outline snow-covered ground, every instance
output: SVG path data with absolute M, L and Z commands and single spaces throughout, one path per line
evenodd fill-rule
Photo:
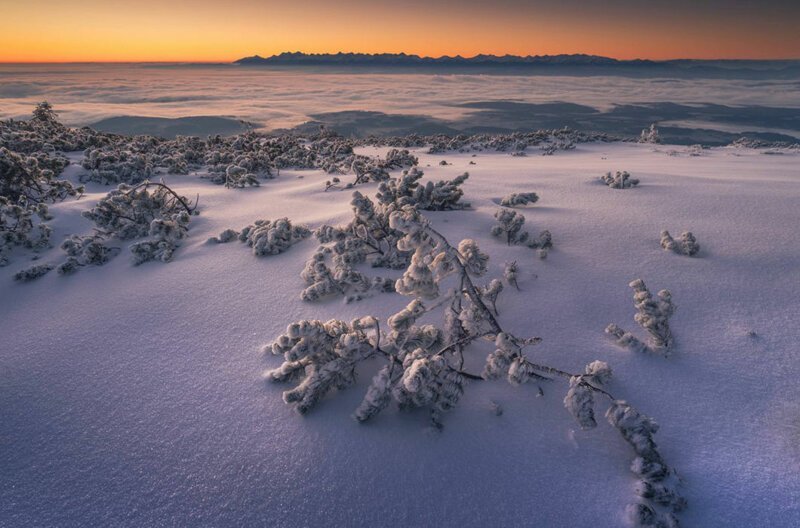
M 582 432 L 561 403 L 567 388 L 560 382 L 545 384 L 541 399 L 533 386 L 513 387 L 503 381 L 470 383 L 459 406 L 446 416 L 443 432 L 430 431 L 425 412 L 399 413 L 392 408 L 364 426 L 350 418 L 374 372 L 366 368 L 357 386 L 331 396 L 304 418 L 281 402 L 282 385 L 265 384 L 260 373 L 281 361 L 258 352 L 295 320 L 389 316 L 410 300 L 398 294 L 381 294 L 359 303 L 302 303 L 300 271 L 317 244 L 310 238 L 278 256 L 255 258 L 244 244 L 206 245 L 206 239 L 228 227 L 238 229 L 259 218 L 287 217 L 312 226 L 348 221 L 350 192 L 323 192 L 324 173 L 286 171 L 258 188 L 230 190 L 194 176 L 166 176 L 166 181 L 186 196 L 200 195 L 200 211 L 174 261 L 132 267 L 127 252 L 103 267 L 83 269 L 73 276 L 50 274 L 31 284 L 14 283 L 10 275 L 31 263 L 19 253 L 0 273 L 0 526 L 620 526 L 623 508 L 633 499 L 630 448 L 603 419 L 597 429 Z M 800 152 L 766 155 L 759 150 L 720 148 L 692 157 L 686 148 L 629 144 L 581 144 L 576 150 L 545 156 L 514 157 L 500 153 L 418 155 L 427 179 L 451 178 L 466 170 L 471 175 L 464 187 L 470 210 L 426 214 L 452 242 L 471 236 L 491 257 L 490 277 L 501 276 L 504 261 L 519 261 L 521 293 L 507 287 L 498 304 L 501 320 L 514 334 L 544 338 L 528 355 L 549 365 L 577 372 L 595 358 L 609 362 L 615 375 L 608 389 L 658 421 L 660 451 L 682 477 L 689 508 L 681 517 L 687 527 L 800 526 L 800 302 Z M 679 310 L 671 321 L 677 347 L 669 359 L 632 353 L 615 346 L 602 331 L 611 321 L 636 333 L 630 280 L 642 277 L 653 291 L 668 287 Z M 488 236 L 499 198 L 513 191 L 536 191 L 541 201 L 522 210 L 530 230 L 550 229 L 556 246 L 545 261 L 525 246 L 507 246 Z M 110 189 L 91 184 L 85 197 L 52 206 L 55 243 L 69 233 L 88 233 L 92 225 L 79 214 Z M 693 231 L 703 248 L 694 259 L 666 252 L 659 247 L 660 230 Z M 637 189 L 613 190 L 597 181 L 602 172 L 625 170 L 643 181 Z M 472 345 L 467 369 L 478 373 L 490 345 Z M 493 400 L 505 409 L 501 417 L 492 412 Z M 374 183 L 358 188 L 372 194 Z

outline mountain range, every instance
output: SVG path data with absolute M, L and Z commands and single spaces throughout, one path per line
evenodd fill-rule
M 244 66 L 288 66 L 393 67 L 431 68 L 532 69 L 546 70 L 555 68 L 608 69 L 637 71 L 702 73 L 721 75 L 763 75 L 785 77 L 800 76 L 800 60 L 708 60 L 692 59 L 654 60 L 644 59 L 622 60 L 602 56 L 583 54 L 536 55 L 519 56 L 515 55 L 492 55 L 482 54 L 471 57 L 453 56 L 430 57 L 401 53 L 384 53 L 374 54 L 345 52 L 320 54 L 297 52 L 285 52 L 267 57 L 256 55 L 235 60 L 234 64 Z

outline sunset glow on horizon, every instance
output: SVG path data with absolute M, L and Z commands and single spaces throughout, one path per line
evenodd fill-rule
M 740 59 L 800 59 L 799 3 L 773 1 L 759 3 L 715 0 L 700 3 L 681 0 L 676 2 L 619 0 L 603 2 L 498 0 L 491 3 L 467 0 L 461 2 L 408 0 L 403 2 L 344 0 L 336 4 L 319 0 L 291 2 L 246 0 L 177 2 L 146 0 L 133 3 L 116 0 L 76 0 L 69 3 L 51 0 L 32 0 L 0 6 L 3 19 L 0 35 L 0 62 L 109 62 L 166 61 L 228 62 L 255 54 L 266 56 L 286 51 L 314 53 L 356 52 L 371 53 L 410 53 L 424 56 L 494 54 L 535 55 L 584 53 L 624 59 L 641 58 L 660 60 L 673 58 Z

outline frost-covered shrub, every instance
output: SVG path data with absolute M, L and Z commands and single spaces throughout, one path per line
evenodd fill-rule
M 656 485 L 659 472 L 654 464 L 661 459 L 651 438 L 656 428 L 631 407 L 613 397 L 606 387 L 611 378 L 611 368 L 598 360 L 587 365 L 583 373 L 572 373 L 538 363 L 524 353 L 524 348 L 541 342 L 537 337 L 522 338 L 505 331 L 496 314 L 496 302 L 503 290 L 501 280 L 493 279 L 485 287 L 476 286 L 475 279 L 488 273 L 488 257 L 473 240 L 465 240 L 455 247 L 431 225 L 415 206 L 409 204 L 393 209 L 389 215 L 389 227 L 401 235 L 396 240 L 397 249 L 411 254 L 406 270 L 396 284 L 397 291 L 413 298 L 403 309 L 381 322 L 376 317 L 368 316 L 346 321 L 303 320 L 291 324 L 265 351 L 283 357 L 279 367 L 264 372 L 267 380 L 292 383 L 293 387 L 283 393 L 283 400 L 302 414 L 307 413 L 334 390 L 342 390 L 355 384 L 359 366 L 370 358 L 381 363 L 353 417 L 360 422 L 371 420 L 394 403 L 400 410 L 420 408 L 429 410 L 433 426 L 441 428 L 443 415 L 458 403 L 468 380 L 504 378 L 512 385 L 563 380 L 568 384 L 564 405 L 582 427 L 596 427 L 595 409 L 601 397 L 610 400 L 609 423 L 619 430 L 636 453 L 634 466 L 650 486 L 637 486 L 638 502 L 658 515 L 673 489 Z M 490 339 L 496 348 L 487 356 L 481 376 L 464 371 L 465 355 L 471 343 L 480 339 Z M 325 251 L 321 249 L 302 272 L 317 280 L 322 273 L 332 274 L 325 264 Z M 316 233 L 321 242 L 334 243 L 349 240 L 342 229 L 325 226 Z M 356 261 L 367 257 L 353 247 Z M 338 288 L 334 277 L 326 283 L 330 289 Z M 361 202 L 358 214 L 366 212 Z
M 258 176 L 249 172 L 246 168 L 235 165 L 227 166 L 224 186 L 228 188 L 242 188 L 248 186 L 259 186 Z
M 129 144 L 121 143 L 90 148 L 85 151 L 81 165 L 87 172 L 81 175 L 81 181 L 90 181 L 105 184 L 113 184 L 124 183 L 134 185 L 146 180 L 154 175 L 157 163 L 153 154 L 147 151 L 139 152 L 131 148 Z
M 58 156 L 52 157 L 42 152 L 29 155 L 17 153 L 4 147 L 0 147 L 0 196 L 15 202 L 23 199 L 30 203 L 40 203 L 61 201 L 71 196 L 78 196 L 83 193 L 83 186 L 76 187 L 66 180 L 59 180 L 55 177 L 69 164 L 66 159 Z
M 494 215 L 497 221 L 496 225 L 492 226 L 490 232 L 492 236 L 504 239 L 508 245 L 526 245 L 531 248 L 539 250 L 539 257 L 543 259 L 546 258 L 549 251 L 553 246 L 551 233 L 547 230 L 541 231 L 538 237 L 531 236 L 529 232 L 523 230 L 525 222 L 525 217 L 518 212 L 506 209 L 498 209 Z
M 289 219 L 285 217 L 273 221 L 269 220 L 258 220 L 253 224 L 246 226 L 239 233 L 229 228 L 216 237 L 209 239 L 210 243 L 226 243 L 236 239 L 247 244 L 255 256 L 276 255 L 288 250 L 293 245 L 311 236 L 312 232 L 305 225 L 293 225 Z
M 92 145 L 96 145 L 108 142 L 109 135 L 97 132 L 88 128 L 73 129 L 66 127 L 59 122 L 55 111 L 46 101 L 36 105 L 31 119 L 24 121 L 12 120 L 0 120 L 0 147 L 6 148 L 16 153 L 33 155 L 37 157 L 45 156 L 60 159 L 59 164 L 65 160 L 58 153 L 82 150 Z M 61 170 L 55 170 L 56 174 Z
M 506 207 L 511 207 L 522 206 L 536 203 L 540 197 L 534 192 L 527 192 L 525 193 L 511 193 L 505 196 L 501 200 L 500 205 Z
M 508 245 L 522 244 L 528 241 L 529 232 L 522 230 L 525 222 L 525 217 L 515 211 L 504 209 L 498 209 L 494 216 L 498 223 L 491 227 L 491 236 L 504 238 Z
M 641 182 L 637 179 L 631 178 L 629 173 L 626 171 L 617 171 L 613 175 L 610 171 L 600 178 L 603 183 L 614 189 L 622 189 L 631 188 L 636 186 Z
M 669 323 L 669 319 L 674 313 L 677 307 L 673 304 L 671 295 L 668 290 L 660 290 L 655 299 L 641 279 L 637 279 L 628 284 L 634 291 L 634 305 L 638 311 L 634 317 L 635 321 L 650 334 L 649 342 L 645 343 L 637 338 L 632 334 L 623 330 L 615 324 L 610 324 L 605 331 L 614 338 L 618 345 L 638 352 L 651 352 L 667 355 L 672 342 L 672 335 Z
M 156 260 L 166 263 L 172 259 L 174 251 L 182 244 L 182 240 L 188 236 L 188 225 L 191 217 L 186 211 L 182 211 L 167 218 L 159 218 L 152 220 L 148 234 L 151 239 L 137 242 L 130 246 L 130 250 L 133 256 L 134 264 L 138 265 L 149 261 Z
M 625 508 L 629 524 L 634 527 L 661 526 L 670 527 L 679 525 L 676 515 L 685 509 L 687 502 L 676 489 L 679 482 L 673 471 L 668 467 L 658 449 L 653 437 L 658 430 L 658 425 L 653 419 L 643 415 L 623 400 L 614 400 L 612 406 L 607 410 L 606 417 L 609 423 L 618 430 L 624 439 L 631 447 L 636 455 L 630 469 L 638 477 L 634 488 L 639 500 Z
M 675 240 L 668 231 L 665 230 L 661 232 L 661 239 L 660 243 L 663 249 L 687 256 L 694 256 L 699 252 L 700 246 L 693 234 L 687 231 L 682 233 L 677 241 Z
M 351 158 L 350 167 L 350 171 L 356 175 L 356 179 L 351 183 L 346 185 L 345 188 L 351 188 L 355 185 L 371 181 L 378 182 L 386 181 L 390 179 L 389 171 L 404 168 L 409 168 L 418 165 L 418 159 L 407 150 L 390 149 L 384 159 L 357 155 L 352 152 L 352 146 L 350 152 Z M 340 169 L 334 170 L 326 170 L 329 172 L 344 172 Z M 329 188 L 341 182 L 335 181 Z
M 314 232 L 321 245 L 306 265 L 301 275 L 308 287 L 300 294 L 304 301 L 316 301 L 332 295 L 343 295 L 348 302 L 359 300 L 374 292 L 394 292 L 394 280 L 382 277 L 369 277 L 354 268 L 359 264 L 368 263 L 373 267 L 401 269 L 409 264 L 413 251 L 399 247 L 398 243 L 404 234 L 390 225 L 390 215 L 400 207 L 397 202 L 389 201 L 376 203 L 356 190 L 351 203 L 354 216 L 349 224 L 336 227 L 324 224 Z
M 195 209 L 190 207 L 187 198 L 178 195 L 163 183 L 144 182 L 134 187 L 121 183 L 117 189 L 111 191 L 91 209 L 82 213 L 84 217 L 94 222 L 101 233 L 107 236 L 125 240 L 147 236 L 150 231 L 152 221 L 156 219 L 170 219 L 176 214 L 183 212 L 192 213 Z
M 657 144 L 661 142 L 658 131 L 654 122 L 649 128 L 642 130 L 639 138 L 638 142 L 641 143 Z
M 51 228 L 44 222 L 51 219 L 46 205 L 42 203 L 30 203 L 23 197 L 17 202 L 13 202 L 6 197 L 0 196 L 0 266 L 8 265 L 10 252 L 16 247 L 20 247 L 37 251 L 50 247 Z
M 100 235 L 104 238 L 116 238 L 122 240 L 128 240 L 146 237 L 151 238 L 131 244 L 130 249 L 136 265 L 152 260 L 158 260 L 164 262 L 171 260 L 174 252 L 188 234 L 188 225 L 197 205 L 191 206 L 186 198 L 179 195 L 163 183 L 144 182 L 134 187 L 122 184 L 97 203 L 95 207 L 81 214 L 94 222 Z
M 585 133 L 563 128 L 564 129 L 540 130 L 529 132 L 517 132 L 506 134 L 482 133 L 484 134 L 450 136 L 446 135 L 423 136 L 411 135 L 399 138 L 387 138 L 383 139 L 384 144 L 408 147 L 416 147 L 429 146 L 429 153 L 488 151 L 508 152 L 512 155 L 525 155 L 525 151 L 528 147 L 535 146 L 540 147 L 544 154 L 551 154 L 558 150 L 568 150 L 574 148 L 577 143 L 600 141 L 610 141 L 622 139 L 599 133 Z
M 59 265 L 56 269 L 59 274 L 64 275 L 73 273 L 81 267 L 91 265 L 96 266 L 100 266 L 105 264 L 119 252 L 119 248 L 107 246 L 104 238 L 98 235 L 85 236 L 71 235 L 64 240 L 60 247 L 66 253 L 67 257 L 66 261 Z
M 520 289 L 517 282 L 519 269 L 516 261 L 509 262 L 511 263 L 506 263 L 503 274 L 504 278 L 509 285 L 514 287 L 518 292 Z
M 393 148 L 388 151 L 385 157 L 382 161 L 383 168 L 390 170 L 405 168 L 409 168 L 418 165 L 418 158 L 414 156 L 406 149 L 397 149 Z
M 13 274 L 13 280 L 20 282 L 29 282 L 38 279 L 51 271 L 55 267 L 51 264 L 37 264 Z
M 551 155 L 560 150 L 572 150 L 576 148 L 576 143 L 574 139 L 570 137 L 561 135 L 551 134 L 550 137 L 545 140 L 540 144 L 540 148 L 542 151 L 542 155 Z
M 232 229 L 227 229 L 222 231 L 218 236 L 209 238 L 207 241 L 208 243 L 219 244 L 227 243 L 238 239 L 239 234 L 240 233 Z
M 451 180 L 441 180 L 435 183 L 431 181 L 424 185 L 419 184 L 424 172 L 416 168 L 404 171 L 398 179 L 390 179 L 380 184 L 379 191 L 376 195 L 381 204 L 389 204 L 393 203 L 400 207 L 407 205 L 415 205 L 421 210 L 452 210 L 468 208 L 470 204 L 460 201 L 464 194 L 460 186 L 468 179 L 469 174 L 465 173 Z

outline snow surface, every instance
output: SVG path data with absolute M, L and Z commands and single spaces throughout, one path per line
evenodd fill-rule
M 300 269 L 317 244 L 310 238 L 278 256 L 255 258 L 244 244 L 206 245 L 205 240 L 226 228 L 239 229 L 256 219 L 286 217 L 312 225 L 348 220 L 350 192 L 323 192 L 324 173 L 286 171 L 258 188 L 230 190 L 194 176 L 167 176 L 166 181 L 185 195 L 200 195 L 200 211 L 174 261 L 133 267 L 126 251 L 108 265 L 61 278 L 54 272 L 31 284 L 14 284 L 10 275 L 31 263 L 19 252 L 0 274 L 0 526 L 620 526 L 624 506 L 633 500 L 632 451 L 603 419 L 596 430 L 582 432 L 561 404 L 567 387 L 559 381 L 543 385 L 545 396 L 537 399 L 535 386 L 513 387 L 503 381 L 471 383 L 440 434 L 428 429 L 426 412 L 400 413 L 391 408 L 364 426 L 350 419 L 378 363 L 363 370 L 358 386 L 331 396 L 304 418 L 281 402 L 282 385 L 264 384 L 261 370 L 278 365 L 281 358 L 263 357 L 258 349 L 300 318 L 349 318 L 369 314 L 387 317 L 410 300 L 393 293 L 352 304 L 300 302 Z M 498 303 L 502 323 L 516 335 L 541 335 L 543 343 L 529 352 L 538 362 L 577 372 L 594 359 L 606 360 L 615 371 L 608 389 L 660 423 L 657 439 L 664 457 L 682 475 L 689 508 L 682 518 L 686 526 L 799 526 L 800 518 L 800 366 L 798 355 L 800 300 L 800 153 L 767 156 L 756 150 L 721 148 L 693 158 L 681 147 L 595 143 L 551 156 L 514 157 L 498 153 L 418 155 L 427 179 L 450 178 L 468 169 L 471 175 L 464 187 L 471 210 L 427 214 L 452 242 L 471 236 L 492 256 L 490 278 L 501 276 L 504 261 L 519 261 L 521 293 L 507 287 Z M 672 322 L 677 348 L 669 359 L 633 354 L 615 346 L 602 331 L 611 321 L 637 333 L 629 280 L 642 277 L 653 292 L 668 287 L 679 309 Z M 499 199 L 509 192 L 538 192 L 541 201 L 522 210 L 530 230 L 550 229 L 556 246 L 544 262 L 529 248 L 503 245 L 488 234 Z M 92 225 L 79 214 L 110 189 L 90 184 L 88 196 L 52 206 L 55 244 L 69 233 L 88 233 Z M 661 250 L 660 230 L 693 230 L 703 249 L 694 259 Z M 601 173 L 625 169 L 643 182 L 635 189 L 611 190 L 597 180 Z M 467 369 L 478 373 L 489 345 L 473 345 Z M 54 260 L 61 251 L 54 249 L 39 261 Z M 492 401 L 505 410 L 497 417 Z

